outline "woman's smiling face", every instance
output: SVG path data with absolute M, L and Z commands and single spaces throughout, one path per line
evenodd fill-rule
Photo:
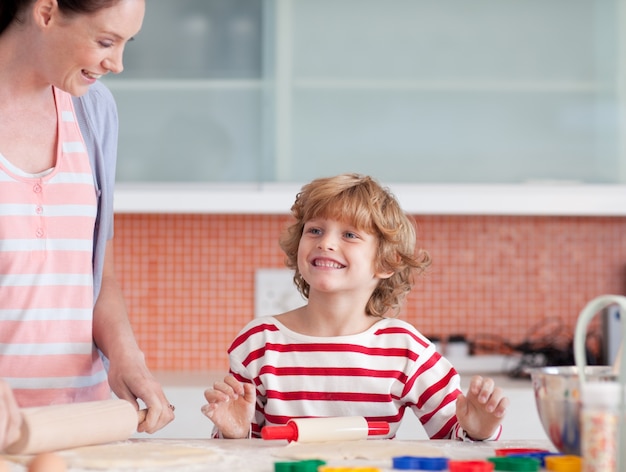
M 89 86 L 102 76 L 110 72 L 119 73 L 124 69 L 122 59 L 125 46 L 141 29 L 145 11 L 145 0 L 121 0 L 110 7 L 101 9 L 91 14 L 62 14 L 55 0 L 37 0 L 35 7 L 36 22 L 40 29 L 39 43 L 42 56 L 44 80 L 73 95 L 79 96 L 87 92 Z

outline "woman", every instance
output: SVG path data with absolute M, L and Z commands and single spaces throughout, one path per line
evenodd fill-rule
M 131 328 L 122 294 L 114 273 L 112 192 L 117 146 L 117 111 L 111 93 L 96 80 L 109 72 L 121 73 L 124 46 L 141 29 L 146 0 L 2 0 L 0 7 L 0 378 L 5 379 L 0 385 L 0 447 L 15 441 L 21 425 L 17 407 L 107 399 L 114 393 L 138 406 L 139 398 L 149 407 L 147 417 L 137 430 L 152 433 L 174 419 L 173 409 L 146 365 Z

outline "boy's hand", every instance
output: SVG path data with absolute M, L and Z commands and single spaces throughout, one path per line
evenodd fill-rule
M 255 387 L 249 383 L 241 383 L 231 375 L 227 375 L 223 382 L 215 382 L 213 388 L 205 390 L 204 395 L 208 403 L 201 408 L 202 413 L 212 420 L 224 438 L 247 438 L 250 430 L 250 425 L 254 417 L 256 397 Z
M 495 386 L 494 381 L 490 378 L 483 378 L 479 376 L 474 376 L 471 380 L 470 386 L 466 395 L 458 395 L 456 402 L 456 415 L 460 425 L 467 434 L 474 440 L 482 440 L 490 438 L 495 432 L 501 423 L 509 403 L 508 398 L 504 397 L 502 390 Z

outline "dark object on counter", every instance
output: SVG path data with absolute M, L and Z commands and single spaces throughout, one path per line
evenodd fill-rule
M 435 347 L 437 351 L 438 352 L 442 354 L 444 353 L 444 345 L 443 341 L 441 337 L 436 335 L 431 335 L 433 336 L 426 336 Z
M 461 334 L 451 334 L 447 340 L 447 345 L 452 344 L 457 350 L 459 346 L 469 346 L 469 355 L 486 354 L 503 354 L 512 355 L 519 359 L 518 364 L 506 372 L 508 376 L 514 378 L 529 378 L 528 369 L 552 366 L 569 366 L 575 364 L 574 358 L 573 339 L 570 328 L 559 318 L 551 318 L 541 322 L 530 328 L 526 337 L 520 343 L 515 343 L 497 334 L 484 333 L 476 335 L 471 339 Z M 602 360 L 602 353 L 593 349 L 598 333 L 590 333 L 588 337 L 587 356 L 587 365 L 607 365 Z M 448 349 L 444 349 L 445 356 L 449 357 Z M 613 314 L 613 319 L 617 316 Z
M 448 337 L 445 348 L 445 355 L 450 358 L 461 357 L 463 358 L 468 356 L 470 353 L 470 346 L 468 341 L 465 335 L 461 334 L 453 334 Z
M 551 366 L 570 366 L 575 364 L 573 348 L 573 340 L 564 348 L 551 345 L 547 345 L 535 344 L 527 342 L 517 346 L 517 351 L 523 353 L 517 366 L 509 372 L 509 376 L 513 378 L 530 378 L 528 368 L 537 368 Z M 592 351 L 587 350 L 588 365 L 598 365 L 598 361 Z

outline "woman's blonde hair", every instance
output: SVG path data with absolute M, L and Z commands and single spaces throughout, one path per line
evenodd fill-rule
M 397 314 L 404 299 L 412 287 L 414 273 L 422 273 L 432 262 L 427 251 L 416 249 L 416 235 L 415 222 L 404 213 L 394 195 L 371 177 L 358 174 L 343 174 L 332 177 L 317 179 L 303 186 L 291 208 L 291 212 L 296 221 L 285 230 L 280 239 L 279 243 L 286 256 L 285 261 L 287 267 L 295 270 L 294 281 L 298 289 L 304 297 L 308 298 L 310 286 L 303 278 L 298 269 L 297 259 L 298 249 L 304 226 L 306 222 L 316 218 L 325 218 L 348 222 L 357 228 L 376 236 L 378 240 L 377 259 L 374 263 L 376 272 L 392 272 L 393 276 L 381 280 L 367 303 L 366 310 L 367 315 L 383 317 L 392 309 Z

